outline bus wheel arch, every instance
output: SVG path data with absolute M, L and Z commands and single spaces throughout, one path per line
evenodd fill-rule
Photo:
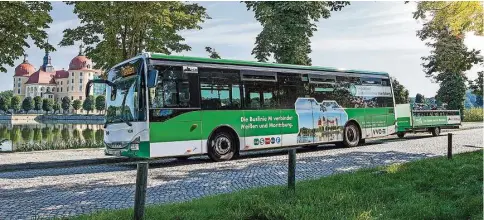
M 227 125 L 222 125 L 215 128 L 211 133 L 208 138 L 207 143 L 207 153 L 210 158 L 214 161 L 218 162 L 219 161 L 224 161 L 232 159 L 234 157 L 238 156 L 240 147 L 240 140 L 239 136 L 235 130 L 231 127 Z M 223 151 L 227 149 L 221 149 L 221 144 L 227 147 L 227 146 L 232 149 L 228 149 L 228 153 Z

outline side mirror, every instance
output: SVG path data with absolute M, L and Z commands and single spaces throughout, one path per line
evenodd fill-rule
M 148 88 L 152 88 L 156 87 L 158 79 L 158 72 L 159 74 L 158 70 L 154 69 L 150 69 L 148 72 L 148 78 L 147 76 L 148 80 L 147 85 Z

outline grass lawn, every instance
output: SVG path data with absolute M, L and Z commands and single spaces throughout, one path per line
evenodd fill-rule
M 422 160 L 405 164 L 362 170 L 352 173 L 339 174 L 314 180 L 297 182 L 296 193 L 289 193 L 284 186 L 278 186 L 240 191 L 235 193 L 213 196 L 182 203 L 152 206 L 147 207 L 145 214 L 146 219 L 278 219 L 413 219 L 482 219 L 483 211 L 483 151 L 455 155 L 453 161 L 442 157 Z M 95 214 L 76 217 L 73 219 L 133 219 L 133 209 L 100 212 Z

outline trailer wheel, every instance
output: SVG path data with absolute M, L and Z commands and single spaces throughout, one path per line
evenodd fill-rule
M 403 138 L 405 136 L 405 132 L 398 132 L 397 135 L 399 138 Z
M 431 132 L 433 136 L 439 136 L 440 134 L 440 130 L 442 130 L 438 127 L 434 127 L 436 128 L 432 128 Z
M 350 123 L 344 127 L 343 140 L 342 144 L 346 147 L 357 147 L 360 141 L 360 131 L 358 127 L 354 123 Z
M 235 155 L 236 149 L 236 142 L 234 138 L 230 133 L 223 130 L 218 132 L 211 139 L 209 143 L 208 150 L 208 155 L 214 162 L 225 161 L 230 160 Z

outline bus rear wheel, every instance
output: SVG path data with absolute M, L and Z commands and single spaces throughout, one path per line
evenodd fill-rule
M 438 127 L 434 127 L 436 128 L 432 128 L 431 131 L 432 135 L 435 136 L 439 136 L 440 134 L 440 128 Z
M 210 159 L 216 162 L 222 161 L 226 161 L 232 159 L 236 152 L 236 144 L 234 137 L 229 133 L 224 131 L 220 131 L 215 134 L 211 139 L 209 143 L 208 150 L 208 155 Z
M 346 125 L 344 129 L 343 137 L 343 141 L 342 143 L 344 147 L 357 147 L 360 142 L 360 133 L 359 128 L 353 123 L 349 123 L 351 124 Z
M 397 135 L 399 138 L 403 138 L 405 136 L 405 132 L 398 132 Z

